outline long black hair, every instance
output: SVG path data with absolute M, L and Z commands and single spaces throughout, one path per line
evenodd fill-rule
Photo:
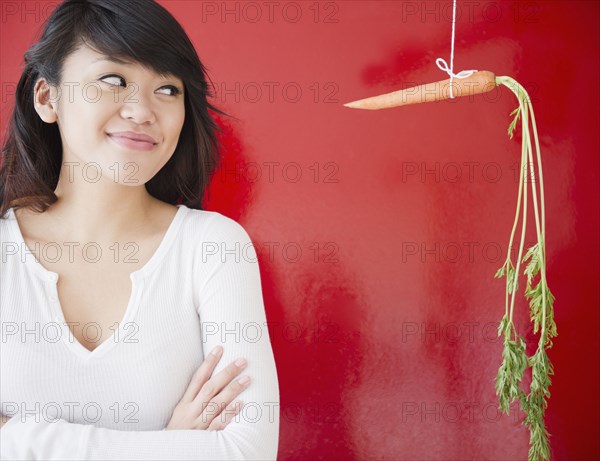
M 100 53 L 125 60 L 137 62 L 163 76 L 169 74 L 179 77 L 185 84 L 185 119 L 176 150 L 168 162 L 145 186 L 153 197 L 173 205 L 182 203 L 191 208 L 201 209 L 202 201 L 214 171 L 220 166 L 222 146 L 218 138 L 220 128 L 208 111 L 230 116 L 211 105 L 206 98 L 214 96 L 207 83 L 208 75 L 184 29 L 168 11 L 153 0 L 64 0 L 52 13 L 44 25 L 41 37 L 24 55 L 25 66 L 17 86 L 15 104 L 2 149 L 2 164 L 0 168 L 0 218 L 10 208 L 29 208 L 43 213 L 57 198 L 54 192 L 58 182 L 62 160 L 62 143 L 58 125 L 42 122 L 34 107 L 34 85 L 41 76 L 57 87 L 61 82 L 63 65 L 67 57 L 83 44 Z

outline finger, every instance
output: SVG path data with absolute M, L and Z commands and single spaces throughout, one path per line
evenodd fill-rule
M 223 351 L 222 346 L 216 346 L 205 358 L 205 359 L 201 365 L 194 374 L 181 400 L 184 402 L 191 402 L 195 399 L 203 385 L 211 376 L 222 355 Z
M 249 386 L 250 382 L 250 376 L 243 376 L 238 379 L 233 380 L 230 384 L 225 387 L 222 391 L 211 400 L 211 404 L 213 401 L 219 408 L 223 408 L 228 405 L 237 397 Z
M 245 402 L 237 401 L 230 404 L 216 417 L 212 421 L 209 426 L 207 430 L 212 431 L 223 430 L 236 416 L 241 410 Z
M 214 418 L 242 392 L 249 386 L 250 380 L 250 376 L 244 376 L 231 382 L 219 393 L 213 397 L 210 401 L 197 403 L 201 406 L 199 411 L 202 422 L 206 425 L 211 422 L 211 419 Z
M 247 362 L 243 359 L 239 359 L 230 364 L 214 376 L 209 379 L 202 387 L 193 402 L 198 406 L 198 412 L 201 413 L 205 409 L 207 404 L 247 366 Z

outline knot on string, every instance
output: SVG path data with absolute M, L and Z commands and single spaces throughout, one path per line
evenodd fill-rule
M 450 98 L 454 100 L 452 84 L 453 78 L 461 78 L 461 79 L 469 77 L 478 71 L 476 70 L 463 70 L 456 74 L 454 73 L 452 68 L 449 67 L 446 61 L 442 58 L 438 58 L 436 61 L 436 65 L 443 71 L 447 73 L 450 77 Z M 452 55 L 454 50 L 452 48 Z

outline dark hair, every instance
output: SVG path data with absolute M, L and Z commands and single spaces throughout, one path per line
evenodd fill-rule
M 206 71 L 185 31 L 169 12 L 153 0 L 65 0 L 52 13 L 44 25 L 41 37 L 24 55 L 25 66 L 17 87 L 15 104 L 2 150 L 3 161 L 0 170 L 0 219 L 9 208 L 30 208 L 41 213 L 58 200 L 54 192 L 58 182 L 62 160 L 62 144 L 58 125 L 43 122 L 35 110 L 33 95 L 35 82 L 43 76 L 52 86 L 61 84 L 63 65 L 67 57 L 83 44 L 103 54 L 140 63 L 160 75 L 173 74 L 181 79 L 185 86 L 185 119 L 176 150 L 168 162 L 145 186 L 153 197 L 171 204 L 182 203 L 191 208 L 201 209 L 203 198 L 213 174 L 221 162 L 220 151 L 222 146 L 217 136 L 220 129 L 207 110 L 229 116 L 209 103 L 206 98 L 214 96 L 208 86 Z

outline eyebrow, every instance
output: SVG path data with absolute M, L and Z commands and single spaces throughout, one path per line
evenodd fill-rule
M 118 58 L 110 56 L 106 56 L 108 57 L 101 57 L 91 63 L 93 64 L 97 62 L 103 61 L 107 61 L 123 65 L 131 65 L 131 62 L 122 60 Z

